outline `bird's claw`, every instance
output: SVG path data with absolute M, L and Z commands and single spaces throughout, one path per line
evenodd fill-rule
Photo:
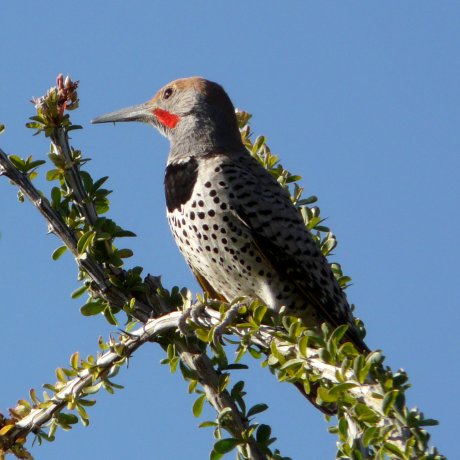
M 178 328 L 181 334 L 185 336 L 190 336 L 194 334 L 188 326 L 187 322 L 189 319 L 193 322 L 197 324 L 203 321 L 203 317 L 205 312 L 205 306 L 200 302 L 196 302 L 185 308 L 178 322 Z
M 222 338 L 227 329 L 229 325 L 231 325 L 233 321 L 238 314 L 240 308 L 243 305 L 239 302 L 230 307 L 225 314 L 220 324 L 215 327 L 213 331 L 213 343 L 216 345 L 223 345 L 223 340 Z

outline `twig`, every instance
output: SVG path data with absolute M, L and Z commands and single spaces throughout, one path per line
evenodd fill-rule
M 73 193 L 75 202 L 80 212 L 90 225 L 93 227 L 97 219 L 97 214 L 94 204 L 88 200 L 88 197 L 80 177 L 79 167 L 72 158 L 71 148 L 68 141 L 68 136 L 64 128 L 60 127 L 55 129 L 51 135 L 52 146 L 56 154 L 60 155 L 64 158 L 65 164 L 65 176 L 69 186 Z
M 32 409 L 29 414 L 17 422 L 15 429 L 8 432 L 8 438 L 13 441 L 20 437 L 25 437 L 27 434 L 36 430 L 51 420 L 54 414 L 62 410 L 66 405 L 71 396 L 76 399 L 81 396 L 85 388 L 95 384 L 93 374 L 88 368 L 78 373 L 76 377 L 68 381 L 63 388 L 50 399 L 53 404 L 43 408 Z M 123 353 L 123 357 L 129 357 L 141 346 L 150 341 L 155 337 L 176 327 L 180 312 L 173 312 L 165 316 L 151 320 L 141 327 L 127 335 L 123 335 L 122 343 L 125 348 Z M 99 357 L 93 367 L 99 369 L 99 376 L 110 374 L 112 368 L 120 358 L 120 354 L 111 350 Z

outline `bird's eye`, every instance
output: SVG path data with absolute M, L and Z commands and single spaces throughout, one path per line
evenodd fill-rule
M 170 97 L 173 93 L 173 88 L 169 87 L 165 89 L 163 94 L 163 98 L 166 99 L 170 98 Z

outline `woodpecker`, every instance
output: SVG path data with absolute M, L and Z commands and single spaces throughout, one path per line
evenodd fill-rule
M 146 103 L 117 111 L 95 118 L 92 123 L 140 121 L 152 125 L 170 140 L 170 147 L 164 181 L 168 222 L 176 243 L 201 286 L 212 298 L 229 302 L 240 296 L 258 298 L 270 309 L 278 313 L 283 306 L 287 314 L 300 317 L 306 326 L 316 328 L 325 321 L 333 326 L 348 324 L 347 338 L 362 352 L 368 350 L 357 329 L 345 294 L 336 280 L 329 264 L 307 228 L 298 210 L 293 204 L 289 195 L 246 149 L 241 138 L 233 104 L 220 84 L 198 77 L 176 79 L 160 89 L 154 97 Z

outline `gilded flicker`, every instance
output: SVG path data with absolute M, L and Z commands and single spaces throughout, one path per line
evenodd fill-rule
M 92 123 L 139 121 L 151 124 L 170 140 L 171 145 L 164 180 L 168 221 L 177 244 L 201 286 L 212 298 L 229 301 L 239 296 L 258 298 L 276 313 L 284 306 L 287 313 L 301 317 L 306 325 L 315 327 L 325 321 L 334 326 L 345 324 L 349 326 L 347 336 L 361 351 L 368 350 L 356 328 L 346 296 L 337 283 L 329 264 L 305 226 L 303 219 L 287 193 L 279 184 L 249 153 L 242 142 L 232 102 L 222 87 L 216 83 L 197 77 L 174 80 L 165 86 L 147 103 L 120 110 L 94 119 Z

